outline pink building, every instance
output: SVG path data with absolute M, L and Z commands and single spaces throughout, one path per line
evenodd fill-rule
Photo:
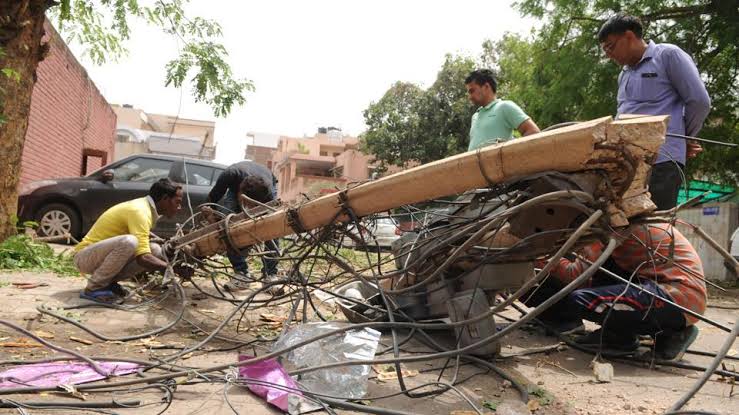
M 354 137 L 344 136 L 339 129 L 322 129 L 313 137 L 304 138 L 280 137 L 277 148 L 272 159 L 272 171 L 279 180 L 278 195 L 284 201 L 298 200 L 302 194 L 313 196 L 320 194 L 334 192 L 344 188 L 350 183 L 364 181 L 370 178 L 374 169 L 370 164 L 371 156 L 362 153 L 357 149 L 359 140 Z

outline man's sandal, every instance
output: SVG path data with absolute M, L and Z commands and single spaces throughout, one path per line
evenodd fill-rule
M 114 294 L 119 297 L 125 298 L 126 297 L 130 294 L 129 291 L 117 282 L 113 282 L 115 283 L 112 283 L 107 287 L 102 290 L 108 290 L 112 292 Z
M 105 288 L 100 290 L 92 291 L 84 291 L 80 292 L 79 297 L 83 299 L 104 305 L 113 305 L 118 304 L 122 302 L 121 298 L 114 294 L 110 289 Z

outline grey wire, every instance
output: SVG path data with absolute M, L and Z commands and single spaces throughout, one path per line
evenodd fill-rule
M 701 377 L 697 380 L 689 390 L 670 407 L 668 411 L 676 411 L 682 408 L 703 386 L 714 372 L 730 349 L 739 333 L 739 319 L 737 319 L 730 333 L 728 334 L 726 339 L 721 348 L 712 361 L 708 366 Z

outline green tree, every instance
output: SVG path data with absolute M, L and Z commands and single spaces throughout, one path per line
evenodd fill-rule
M 379 169 L 383 170 L 389 165 L 404 166 L 409 162 L 419 158 L 417 142 L 420 130 L 420 119 L 418 111 L 419 103 L 422 99 L 423 91 L 416 85 L 409 83 L 395 82 L 379 101 L 371 103 L 363 113 L 368 130 L 360 136 L 360 147 L 363 152 L 374 155 L 376 161 L 380 163 Z
M 471 117 L 476 109 L 469 101 L 464 83 L 465 78 L 477 67 L 476 61 L 469 57 L 446 55 L 445 59 L 435 81 L 425 93 L 419 111 L 421 118 L 421 132 L 424 136 L 424 149 L 422 153 L 425 157 L 418 160 L 424 163 L 466 151 L 469 143 L 469 133 Z
M 181 87 L 189 80 L 196 101 L 210 105 L 217 116 L 227 115 L 233 106 L 245 103 L 245 93 L 254 89 L 250 80 L 235 79 L 226 60 L 227 52 L 217 39 L 221 36 L 221 28 L 216 22 L 196 17 L 189 19 L 183 10 L 188 0 L 156 0 L 145 6 L 136 0 L 8 0 L 0 2 L 0 115 L 0 151 L 4 162 L 0 164 L 0 241 L 15 233 L 13 221 L 16 212 L 18 175 L 30 110 L 30 102 L 38 65 L 48 52 L 48 45 L 42 42 L 44 31 L 43 25 L 48 11 L 54 16 L 60 30 L 71 40 L 85 45 L 92 60 L 97 63 L 119 57 L 126 52 L 124 44 L 130 38 L 130 22 L 140 20 L 162 28 L 167 33 L 178 37 L 181 42 L 180 54 L 166 65 L 166 85 Z
M 596 37 L 597 31 L 607 17 L 618 11 L 622 11 L 640 16 L 645 25 L 645 39 L 675 44 L 693 57 L 703 77 L 712 100 L 712 110 L 700 136 L 739 143 L 739 55 L 738 51 L 739 7 L 736 0 L 692 0 L 682 1 L 646 0 L 582 2 L 574 0 L 521 0 L 517 6 L 524 15 L 540 18 L 546 22 L 530 41 L 514 36 L 509 36 L 496 45 L 500 55 L 499 68 L 512 94 L 527 105 L 527 109 L 541 126 L 571 120 L 582 120 L 615 113 L 618 67 L 607 59 L 599 47 Z M 688 163 L 689 170 L 712 179 L 735 183 L 739 181 L 739 149 L 728 150 L 724 147 L 706 145 L 704 154 Z
M 465 151 L 467 147 L 470 120 L 475 108 L 469 103 L 464 86 L 464 79 L 475 66 L 475 62 L 472 58 L 447 55 L 434 83 L 428 89 L 424 90 L 414 84 L 398 82 L 391 87 L 378 102 L 373 102 L 364 112 L 365 123 L 369 126 L 361 138 L 362 151 L 373 155 L 383 168 L 389 165 L 406 166 L 410 162 L 425 163 Z

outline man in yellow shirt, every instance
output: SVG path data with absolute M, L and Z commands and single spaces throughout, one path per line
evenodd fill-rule
M 165 178 L 153 183 L 147 196 L 120 203 L 106 210 L 98 219 L 82 241 L 75 248 L 74 263 L 81 273 L 90 274 L 86 288 L 80 294 L 80 298 L 107 304 L 116 303 L 125 295 L 125 291 L 117 282 L 145 271 L 164 271 L 168 265 L 163 259 L 161 246 L 150 242 L 150 232 L 160 214 L 172 218 L 181 207 L 182 197 L 182 187 Z

